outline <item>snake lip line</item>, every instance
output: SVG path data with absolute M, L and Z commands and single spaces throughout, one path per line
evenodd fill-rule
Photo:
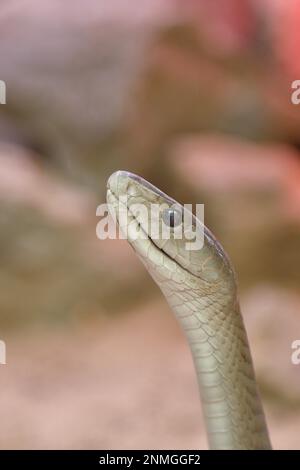
M 145 230 L 135 216 L 128 206 L 124 204 L 114 192 L 109 188 L 108 189 L 108 190 L 118 202 L 120 204 L 124 206 L 129 213 L 134 219 L 138 226 L 142 231 L 150 242 L 153 247 L 158 251 L 163 253 L 169 260 L 177 264 L 175 260 L 167 253 L 154 242 L 154 241 Z M 190 274 L 191 274 L 188 270 L 180 265 L 181 269 Z M 131 242 L 130 245 L 134 250 L 135 252 L 134 246 Z
M 141 224 L 138 220 L 135 215 L 128 206 L 124 204 L 114 192 L 109 188 L 108 189 L 108 190 L 113 196 L 117 201 L 120 204 L 124 207 L 125 207 L 129 214 L 133 217 L 134 221 L 138 224 L 138 226 L 142 231 L 143 233 L 155 248 L 159 251 L 163 252 L 168 258 L 174 262 L 175 262 L 164 250 L 157 246 L 153 239 L 150 236 L 145 230 Z M 130 244 L 133 248 L 134 250 L 134 246 L 130 243 Z

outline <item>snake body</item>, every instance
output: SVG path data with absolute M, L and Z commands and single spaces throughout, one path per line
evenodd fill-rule
M 164 295 L 186 335 L 192 354 L 198 381 L 209 445 L 211 449 L 270 449 L 271 447 L 264 414 L 256 383 L 247 337 L 239 307 L 235 275 L 230 261 L 220 244 L 206 227 L 202 225 L 204 230 L 204 246 L 196 251 L 186 249 L 186 240 L 173 237 L 167 240 L 159 237 L 155 239 L 149 236 L 149 223 L 159 224 L 166 207 L 172 210 L 175 206 L 183 210 L 181 205 L 139 176 L 123 171 L 117 171 L 108 180 L 107 201 L 114 209 L 120 227 L 127 230 L 127 239 Z M 154 221 L 149 219 L 151 204 L 156 204 L 160 209 Z M 149 209 L 148 215 L 136 209 L 138 203 Z M 200 222 L 193 216 L 192 222 L 194 230 L 201 226 Z M 128 217 L 125 223 L 120 215 L 120 211 Z

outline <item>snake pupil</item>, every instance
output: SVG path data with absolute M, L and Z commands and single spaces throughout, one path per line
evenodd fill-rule
M 163 220 L 165 224 L 172 228 L 173 228 L 181 224 L 182 220 L 182 215 L 180 210 L 169 208 L 163 212 Z
M 174 212 L 171 212 L 170 215 L 170 226 L 173 227 L 174 227 L 175 223 L 175 217 Z

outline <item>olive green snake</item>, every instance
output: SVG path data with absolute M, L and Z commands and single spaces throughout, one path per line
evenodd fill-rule
M 258 391 L 246 333 L 239 307 L 235 275 L 230 261 L 223 248 L 208 229 L 193 216 L 192 222 L 195 230 L 202 226 L 204 233 L 204 244 L 200 250 L 186 250 L 186 240 L 170 236 L 168 240 L 158 237 L 154 239 L 149 234 L 149 218 L 151 204 L 156 204 L 159 210 L 153 223 L 158 223 L 167 211 L 174 223 L 174 206 L 183 212 L 183 206 L 137 175 L 124 171 L 119 171 L 112 174 L 107 183 L 107 202 L 115 211 L 115 217 L 121 228 L 127 230 L 126 234 L 128 241 L 152 277 L 160 288 L 186 335 L 192 354 L 198 381 L 209 445 L 211 449 L 271 449 L 264 413 Z M 149 209 L 148 214 L 135 209 L 140 203 Z M 120 211 L 127 215 L 125 219 L 120 215 Z

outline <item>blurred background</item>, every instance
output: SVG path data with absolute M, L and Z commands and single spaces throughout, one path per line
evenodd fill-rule
M 96 207 L 105 201 L 106 180 L 114 170 L 124 169 L 138 173 L 182 203 L 205 203 L 205 221 L 227 250 L 238 272 L 241 302 L 274 448 L 300 449 L 300 366 L 291 365 L 291 343 L 300 337 L 300 108 L 291 103 L 291 82 L 300 78 L 300 2 L 296 0 L 112 0 L 108 1 L 2 0 L 0 7 L 0 79 L 7 83 L 7 104 L 0 106 L 0 337 L 7 344 L 7 365 L 0 366 L 0 448 L 125 448 L 207 448 L 195 376 L 188 346 L 164 299 L 125 241 L 113 240 L 99 241 L 96 237 Z

